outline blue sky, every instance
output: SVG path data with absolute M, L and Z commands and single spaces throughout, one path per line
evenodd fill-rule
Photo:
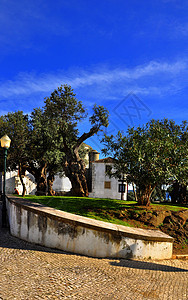
M 179 123 L 187 118 L 188 112 L 187 96 L 188 92 L 188 0 L 88 0 L 58 0 L 54 1 L 32 0 L 0 0 L 0 113 L 4 114 L 10 111 L 22 110 L 28 114 L 35 107 L 43 106 L 44 97 L 49 96 L 54 89 L 62 84 L 70 84 L 79 98 L 90 111 L 94 103 L 103 105 L 110 110 L 110 125 L 106 133 L 115 133 L 119 130 L 126 130 L 128 125 L 133 126 L 143 124 L 152 118 L 159 119 L 166 117 L 174 120 Z M 87 142 L 100 151 L 101 145 L 98 138 L 93 138 Z M 81 132 L 88 129 L 88 123 L 84 122 L 80 128 Z

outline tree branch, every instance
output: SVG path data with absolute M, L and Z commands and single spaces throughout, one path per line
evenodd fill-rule
M 99 131 L 99 127 L 97 126 L 93 126 L 90 130 L 89 132 L 85 133 L 83 133 L 81 137 L 78 139 L 76 144 L 74 148 L 74 149 L 78 149 L 81 144 L 87 139 L 95 134 Z

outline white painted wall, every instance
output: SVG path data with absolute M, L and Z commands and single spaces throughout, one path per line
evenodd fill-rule
M 18 171 L 9 171 L 11 172 L 6 172 L 6 194 L 13 194 L 15 188 L 18 190 L 19 194 L 22 194 L 22 189 L 23 191 L 22 185 L 20 179 L 18 175 Z M 36 185 L 34 176 L 27 172 L 26 171 L 26 175 L 23 179 L 24 182 L 26 187 L 26 194 L 35 194 L 36 190 Z
M 112 166 L 112 164 L 111 163 L 107 163 L 93 162 L 92 165 L 92 191 L 93 192 L 89 193 L 89 197 L 100 198 L 120 199 L 121 199 L 121 193 L 118 192 L 118 187 L 120 182 L 118 182 L 118 180 L 112 177 L 113 178 L 109 178 L 105 173 L 105 166 L 108 165 Z M 105 181 L 110 181 L 111 183 L 111 187 L 110 189 L 104 188 Z M 127 188 L 124 197 L 124 199 L 127 200 Z
M 172 255 L 173 239 L 167 235 L 159 231 L 147 230 L 127 227 L 90 219 L 50 208 L 31 203 L 14 197 L 7 200 L 7 208 L 10 227 L 10 231 L 12 235 L 27 241 L 49 247 L 80 254 L 96 257 L 132 258 L 145 259 L 169 259 Z
M 15 179 L 17 176 L 18 172 L 16 171 L 9 171 L 11 172 L 6 172 L 6 193 L 14 193 L 15 183 Z
M 15 188 L 18 190 L 19 194 L 22 194 L 22 185 L 20 179 L 18 175 L 18 171 L 8 171 L 10 172 L 6 172 L 6 194 L 13 194 Z M 69 179 L 67 177 L 56 174 L 55 179 L 53 186 L 53 189 L 56 191 L 63 191 L 67 192 L 70 191 L 71 187 L 71 183 Z M 26 175 L 23 179 L 24 182 L 26 186 L 26 194 L 35 194 L 36 190 L 36 186 L 35 179 L 33 175 L 27 172 L 26 171 Z
M 61 176 L 63 175 L 57 175 L 59 174 L 55 175 L 55 179 L 53 185 L 53 189 L 58 192 L 60 191 L 64 191 L 66 192 L 70 191 L 72 186 L 70 181 L 65 175 Z

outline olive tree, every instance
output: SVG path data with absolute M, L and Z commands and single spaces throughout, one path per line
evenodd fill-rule
M 155 188 L 160 185 L 176 180 L 181 181 L 182 184 L 187 184 L 188 180 L 188 139 L 187 122 L 185 121 L 180 125 L 175 124 L 175 122 L 167 119 L 161 120 L 152 120 L 145 125 L 135 128 L 133 127 L 128 129 L 126 136 L 119 132 L 117 136 L 105 136 L 104 140 L 105 146 L 103 151 L 105 154 L 109 154 L 115 159 L 116 159 L 114 164 L 115 170 L 111 176 L 119 177 L 123 174 L 126 174 L 127 181 L 136 185 L 136 193 L 138 204 L 147 206 L 150 205 L 151 196 Z

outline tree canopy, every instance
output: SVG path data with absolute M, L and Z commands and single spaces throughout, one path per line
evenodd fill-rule
M 88 196 L 88 191 L 86 179 L 86 173 L 84 160 L 80 156 L 79 151 L 80 147 L 87 139 L 95 134 L 103 128 L 108 126 L 108 111 L 102 106 L 93 105 L 93 113 L 89 119 L 91 126 L 89 131 L 79 135 L 78 123 L 87 117 L 87 112 L 81 101 L 77 100 L 71 86 L 64 85 L 55 90 L 50 97 L 45 99 L 44 115 L 52 122 L 55 134 L 54 138 L 59 145 L 60 153 L 63 153 L 63 157 L 61 166 L 66 176 L 70 179 L 72 186 L 72 194 L 79 196 Z
M 122 174 L 126 174 L 127 181 L 136 185 L 136 188 L 138 203 L 142 205 L 149 205 L 152 193 L 157 186 L 163 184 L 177 180 L 184 184 L 188 184 L 188 126 L 186 121 L 182 122 L 181 125 L 177 125 L 173 120 L 163 119 L 165 120 L 152 120 L 145 125 L 136 128 L 132 127 L 127 130 L 127 136 L 119 132 L 117 136 L 105 136 L 104 140 L 105 146 L 103 152 L 106 154 L 110 154 L 116 160 L 115 165 L 115 171 L 112 176 L 120 177 Z
M 20 111 L 1 116 L 0 121 L 0 131 L 2 135 L 8 134 L 12 141 L 8 157 L 9 161 L 9 167 L 12 169 L 20 168 L 20 174 L 24 174 L 27 169 L 35 178 L 37 185 L 37 189 L 38 193 L 46 193 L 48 187 L 48 193 L 53 194 L 52 186 L 54 179 L 54 175 L 58 172 L 64 172 L 66 176 L 70 179 L 72 186 L 72 194 L 79 196 L 88 196 L 85 165 L 83 157 L 85 152 L 83 145 L 84 141 L 95 134 L 103 128 L 108 126 L 108 111 L 102 106 L 94 105 L 92 114 L 89 119 L 91 125 L 89 131 L 80 135 L 79 130 L 79 122 L 87 118 L 87 112 L 81 101 L 78 101 L 71 86 L 65 85 L 59 87 L 53 91 L 49 97 L 45 99 L 43 108 L 35 108 L 29 116 Z

